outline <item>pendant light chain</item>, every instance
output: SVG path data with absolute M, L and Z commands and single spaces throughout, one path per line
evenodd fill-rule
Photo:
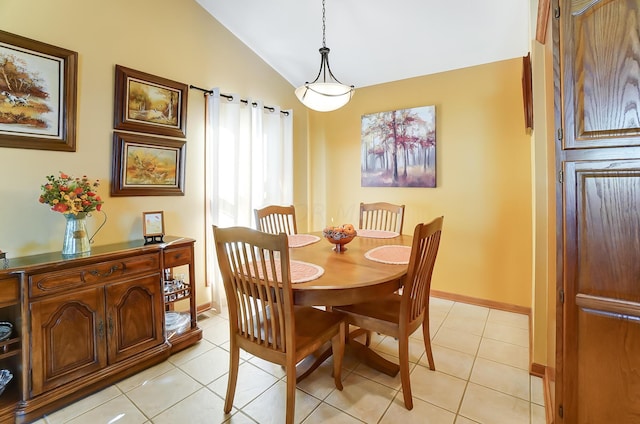
M 325 36 L 326 30 L 326 26 L 325 7 L 325 0 L 323 0 L 322 3 L 322 31 L 323 35 L 322 42 L 323 47 L 326 47 L 326 34 Z

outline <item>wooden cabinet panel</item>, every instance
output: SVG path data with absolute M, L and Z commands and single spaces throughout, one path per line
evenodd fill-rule
M 575 415 L 571 416 L 570 422 L 581 423 L 636 423 L 640 421 L 640 354 L 640 324 L 624 318 L 596 314 L 591 311 L 581 310 L 579 315 L 578 336 L 579 366 L 577 372 L 577 379 L 579 383 L 576 387 L 578 403 Z
M 104 290 L 99 287 L 75 291 L 71 294 L 38 301 L 31 304 L 32 376 L 31 394 L 36 395 L 103 368 L 107 363 L 107 355 L 105 342 L 104 299 Z
M 565 293 L 563 324 L 563 414 L 567 423 L 634 422 L 630 417 L 640 420 L 640 375 L 637 371 L 640 367 L 640 293 L 638 287 L 640 240 L 640 215 L 637 210 L 640 203 L 640 159 L 569 162 L 565 163 L 566 187 L 564 208 L 566 224 L 565 269 L 563 286 Z
M 573 0 L 561 2 L 563 9 L 560 13 L 563 21 L 560 34 L 563 51 L 562 64 L 564 123 L 564 149 L 640 145 L 640 92 L 638 88 L 638 62 L 640 58 L 640 10 L 638 1 L 619 0 L 615 1 L 595 1 Z
M 609 161 L 567 163 L 567 185 L 575 179 L 575 196 L 567 197 L 567 203 L 572 202 L 571 209 L 575 208 L 577 231 L 575 235 L 577 259 L 576 266 L 576 294 L 582 294 L 601 297 L 610 297 L 615 295 L 616 299 L 640 303 L 640 291 L 638 287 L 638 277 L 640 273 L 640 262 L 637 257 L 640 250 L 640 216 L 638 209 L 640 202 L 640 160 L 619 160 Z
M 106 289 L 107 311 L 107 322 L 109 341 L 109 363 L 116 362 L 132 356 L 152 347 L 161 344 L 164 338 L 163 323 L 164 303 L 160 280 L 160 273 L 109 285 Z

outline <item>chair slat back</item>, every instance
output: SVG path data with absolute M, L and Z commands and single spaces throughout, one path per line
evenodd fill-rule
M 364 229 L 390 231 L 402 233 L 405 205 L 399 205 L 383 202 L 378 202 L 374 203 L 360 203 L 360 211 L 359 228 Z
M 407 277 L 403 289 L 401 305 L 401 316 L 408 317 L 407 325 L 418 319 L 422 320 L 422 315 L 425 311 L 428 305 L 431 281 L 433 271 L 440 242 L 443 223 L 443 217 L 439 217 L 426 224 L 418 224 L 414 231 L 412 249 L 408 268 Z
M 254 209 L 256 228 L 261 231 L 273 234 L 277 234 L 283 232 L 289 235 L 293 234 L 297 234 L 297 228 L 295 212 L 295 208 L 293 205 L 287 206 L 271 205 L 260 209 Z
M 218 260 L 227 299 L 230 317 L 232 336 L 237 335 L 264 348 L 283 353 L 293 349 L 294 322 L 288 246 L 287 238 L 285 234 L 274 235 L 243 227 L 221 228 L 214 226 L 214 236 Z

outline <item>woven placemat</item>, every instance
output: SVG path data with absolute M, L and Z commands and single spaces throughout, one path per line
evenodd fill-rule
M 324 274 L 324 268 L 314 264 L 306 262 L 294 260 L 290 260 L 291 279 L 293 284 L 306 282 L 314 280 L 320 277 Z M 278 280 L 281 280 L 280 271 L 280 261 L 277 259 L 274 261 Z M 262 269 L 258 268 L 259 278 L 263 277 Z M 271 268 L 267 261 L 267 268 L 268 274 L 271 274 Z M 253 274 L 253 266 L 250 266 L 251 274 Z
M 370 260 L 387 264 L 408 264 L 411 253 L 411 247 L 400 245 L 386 245 L 373 248 L 365 253 L 365 257 Z
M 288 241 L 289 247 L 302 247 L 319 241 L 320 237 L 314 235 L 308 234 L 293 234 L 288 236 Z
M 397 237 L 400 233 L 390 231 L 376 230 L 358 229 L 357 232 L 358 236 L 362 237 L 371 238 L 392 238 Z

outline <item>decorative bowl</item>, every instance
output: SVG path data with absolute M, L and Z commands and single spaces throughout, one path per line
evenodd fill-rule
M 13 374 L 8 370 L 7 369 L 4 369 L 0 370 L 0 395 L 3 393 L 7 385 L 11 380 L 13 378 Z
M 10 337 L 12 333 L 13 327 L 12 323 L 8 322 L 4 321 L 6 322 L 0 322 L 0 342 L 4 341 L 10 338 Z
M 357 235 L 354 227 L 350 224 L 346 224 L 339 226 L 330 226 L 326 227 L 323 231 L 323 236 L 331 243 L 336 246 L 332 249 L 337 252 L 342 252 L 348 249 L 344 246 L 352 241 Z

